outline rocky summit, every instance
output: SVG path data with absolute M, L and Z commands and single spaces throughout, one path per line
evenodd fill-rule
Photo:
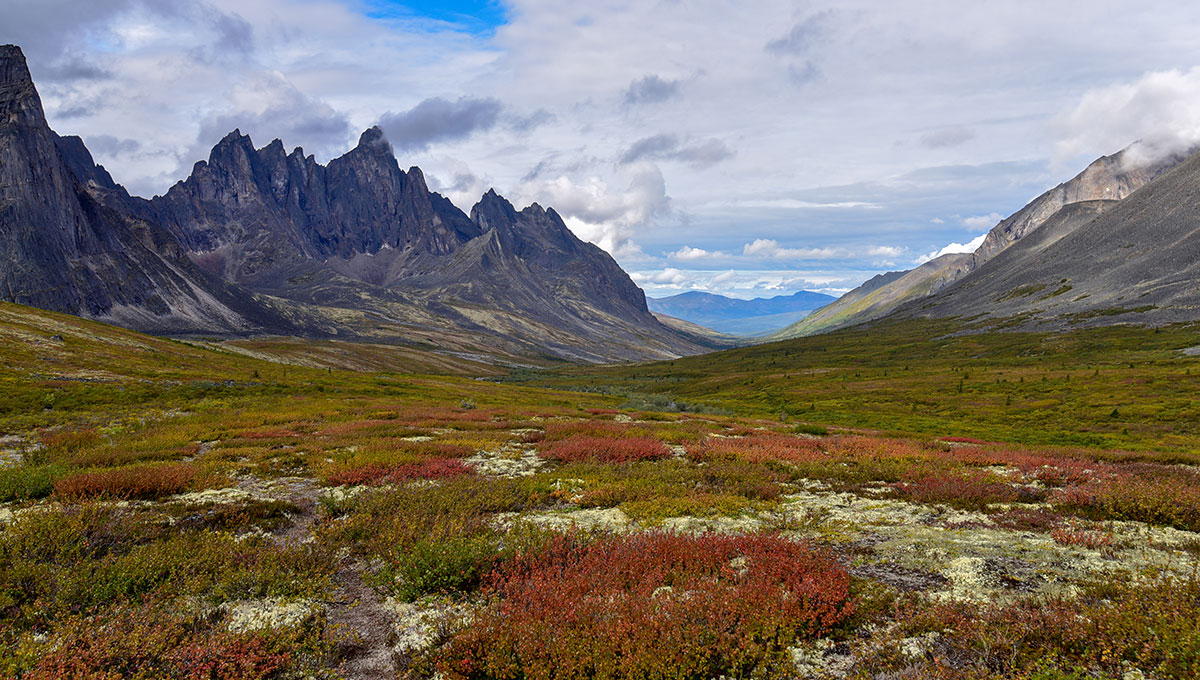
M 667 328 L 649 312 L 644 294 L 606 252 L 575 237 L 555 211 L 535 204 L 519 211 L 492 190 L 467 214 L 427 186 L 420 168 L 401 169 L 385 136 L 377 126 L 364 132 L 355 148 L 324 166 L 298 148 L 288 152 L 278 138 L 261 149 L 237 129 L 224 137 L 187 177 L 164 194 L 149 200 L 129 195 L 93 158 L 79 137 L 60 137 L 49 128 L 21 49 L 10 45 L 0 52 L 0 299 L 106 321 L 143 331 L 170 334 L 281 334 L 362 339 L 440 347 L 448 351 L 505 355 L 516 361 L 534 357 L 590 361 L 666 358 L 705 350 L 703 338 Z

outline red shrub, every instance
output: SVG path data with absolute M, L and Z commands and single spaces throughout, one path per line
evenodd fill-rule
M 586 461 L 613 463 L 624 463 L 637 461 L 662 459 L 671 456 L 670 451 L 665 444 L 658 440 L 645 437 L 612 438 L 588 436 L 577 436 L 551 443 L 542 450 L 542 455 L 548 459 L 573 462 Z
M 693 459 L 702 460 L 724 456 L 735 456 L 751 462 L 759 462 L 776 461 L 798 463 L 806 463 L 827 460 L 828 456 L 822 450 L 821 441 L 782 434 L 755 434 L 750 436 L 737 438 L 721 437 L 708 437 L 699 446 L 689 447 L 688 452 Z
M 328 476 L 328 483 L 335 486 L 346 485 L 377 484 L 390 482 L 397 483 L 418 479 L 433 480 L 474 474 L 474 471 L 460 460 L 453 458 L 436 458 L 416 463 L 387 465 L 382 463 L 371 463 L 357 467 L 335 471 Z
M 849 575 L 837 562 L 807 545 L 772 536 L 686 536 L 666 534 L 641 534 L 583 543 L 561 536 L 541 552 L 519 556 L 492 574 L 485 587 L 494 600 L 437 654 L 436 667 L 447 678 L 511 677 L 556 678 L 746 677 L 772 674 L 790 666 L 787 648 L 800 639 L 823 635 L 853 612 Z
M 1079 486 L 1058 490 L 1050 499 L 1057 509 L 1074 512 L 1098 520 L 1109 519 L 1138 521 L 1193 531 L 1200 531 L 1200 484 L 1182 477 L 1151 479 L 1142 478 L 1131 474 L 1121 474 Z
M 127 499 L 149 499 L 184 492 L 196 474 L 195 466 L 187 463 L 168 464 L 138 465 L 92 472 L 77 473 L 58 480 L 54 485 L 55 494 L 66 499 L 80 499 L 101 497 Z
M 290 654 L 269 649 L 267 641 L 258 637 L 202 629 L 159 608 L 140 608 L 116 611 L 102 616 L 72 620 L 25 677 L 29 680 L 119 680 L 123 678 L 178 678 L 182 680 L 252 680 L 275 677 L 291 664 Z
M 1087 529 L 1065 527 L 1052 530 L 1050 534 L 1054 541 L 1060 545 L 1077 546 L 1095 549 L 1112 545 L 1112 532 L 1085 530 Z
M 981 509 L 992 503 L 1012 502 L 1022 498 L 1019 490 L 1009 484 L 988 479 L 986 475 L 964 475 L 958 472 L 948 471 L 941 473 L 934 473 L 911 477 L 905 481 L 892 485 L 900 497 L 920 503 L 940 503 L 963 509 Z
M 939 441 L 950 443 L 956 443 L 977 444 L 981 445 L 990 443 L 985 441 L 968 437 L 954 436 L 950 436 L 948 437 L 941 437 Z

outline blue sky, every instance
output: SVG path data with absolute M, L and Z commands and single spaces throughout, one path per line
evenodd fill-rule
M 429 2 L 405 3 L 361 0 L 9 0 L 0 5 L 0 40 L 24 47 L 53 127 L 61 134 L 79 134 L 116 179 L 141 196 L 164 192 L 236 126 L 262 146 L 277 137 L 326 161 L 351 149 L 362 129 L 379 123 L 393 142 L 401 167 L 421 166 L 430 184 L 466 211 L 490 187 L 521 207 L 535 201 L 558 210 L 576 234 L 607 249 L 652 296 L 700 289 L 745 297 L 809 290 L 841 292 L 882 271 L 907 268 L 948 247 L 967 248 L 998 220 L 1099 157 L 1142 139 L 1147 156 L 1200 143 L 1200 4 L 1165 0 L 1012 0 L 999 4 L 951 0 L 760 0 L 750 5 L 732 0 Z
M 427 0 L 404 2 L 393 0 L 370 0 L 365 13 L 371 18 L 383 20 L 403 20 L 416 18 L 445 23 L 474 34 L 487 35 L 506 22 L 506 9 L 502 3 L 495 0 L 453 0 L 449 1 Z

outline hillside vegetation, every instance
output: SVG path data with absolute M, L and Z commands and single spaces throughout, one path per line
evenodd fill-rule
M 896 678 L 1192 678 L 1200 658 L 1200 477 L 1189 391 L 1192 329 L 1112 329 L 1087 335 L 942 337 L 943 327 L 909 325 L 740 350 L 694 360 L 538 375 L 537 381 L 571 389 L 535 388 L 458 376 L 343 369 L 391 356 L 386 349 L 266 341 L 237 347 L 163 340 L 65 316 L 8 305 L 1 307 L 0 500 L 0 677 L 33 678 Z M 1015 407 L 1046 375 L 1045 393 L 1065 401 L 1025 418 Z M 1069 400 L 1118 399 L 1099 416 Z M 611 395 L 574 391 L 600 380 Z M 426 357 L 425 371 L 444 367 L 441 355 Z

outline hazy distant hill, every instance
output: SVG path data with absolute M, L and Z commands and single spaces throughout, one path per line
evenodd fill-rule
M 647 302 L 651 310 L 710 328 L 723 333 L 750 336 L 765 334 L 788 325 L 804 317 L 813 310 L 828 304 L 834 300 L 834 296 L 808 291 L 800 291 L 794 294 L 746 300 L 708 293 L 693 291 L 662 298 L 649 298 Z

